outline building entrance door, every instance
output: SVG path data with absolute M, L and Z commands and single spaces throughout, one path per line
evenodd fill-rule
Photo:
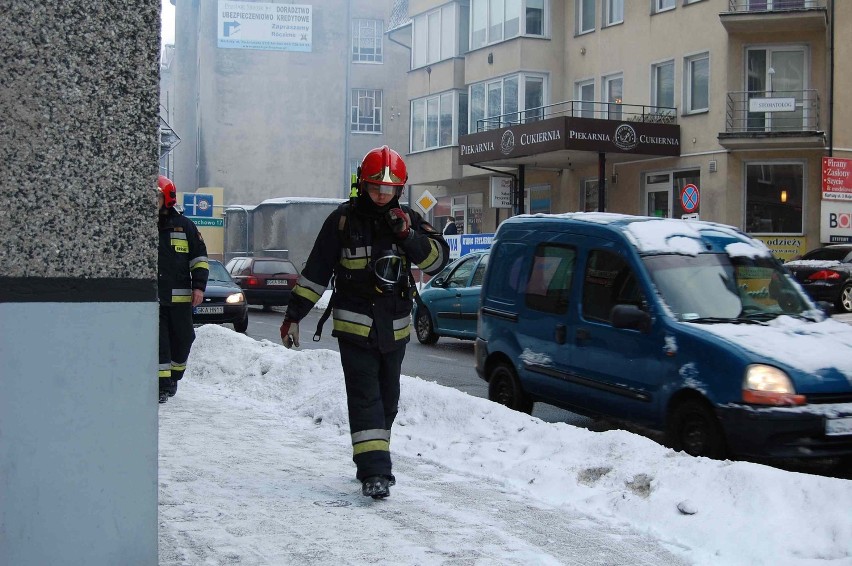
M 645 208 L 643 212 L 645 215 L 666 218 L 672 217 L 672 182 L 671 173 L 646 174 L 644 206 Z

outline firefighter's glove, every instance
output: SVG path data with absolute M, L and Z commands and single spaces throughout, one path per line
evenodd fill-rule
M 389 210 L 386 216 L 387 222 L 397 238 L 402 240 L 408 238 L 410 231 L 410 218 L 401 208 L 394 208 Z
M 280 328 L 280 332 L 283 345 L 288 348 L 299 347 L 299 326 L 297 322 L 285 319 Z

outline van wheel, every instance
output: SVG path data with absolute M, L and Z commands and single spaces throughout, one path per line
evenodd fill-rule
M 715 415 L 707 403 L 694 399 L 688 399 L 676 406 L 671 415 L 667 433 L 669 446 L 676 451 L 682 451 L 692 456 L 702 456 L 715 459 L 725 459 L 727 451 L 724 436 L 720 425 Z
M 233 324 L 234 330 L 239 333 L 246 333 L 248 326 L 249 319 L 248 314 L 240 321 L 235 321 Z
M 498 363 L 491 371 L 489 377 L 489 383 L 488 396 L 489 400 L 498 403 L 516 411 L 531 414 L 533 407 L 533 402 L 527 394 L 523 390 L 514 369 L 507 364 L 503 363 Z
M 439 337 L 434 331 L 430 314 L 425 307 L 420 307 L 417 316 L 415 323 L 415 331 L 419 342 L 426 345 L 433 345 L 438 341 Z

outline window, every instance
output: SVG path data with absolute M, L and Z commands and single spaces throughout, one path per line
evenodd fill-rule
M 592 250 L 589 254 L 583 280 L 582 305 L 582 315 L 585 319 L 602 321 L 609 323 L 612 308 L 618 304 L 629 304 L 642 308 L 647 308 L 645 299 L 632 268 L 621 256 L 614 252 L 603 250 Z
M 544 36 L 544 20 L 545 0 L 471 0 L 470 50 L 477 49 L 486 45 L 510 39 L 521 35 Z
M 652 66 L 652 105 L 659 107 L 674 107 L 674 61 L 663 62 Z
M 382 63 L 383 59 L 382 44 L 383 20 L 359 19 L 354 19 L 352 25 L 352 61 L 356 63 Z
M 470 109 L 469 126 L 472 131 L 480 131 L 502 127 L 528 120 L 541 119 L 541 106 L 544 106 L 545 78 L 539 75 L 530 75 L 524 73 L 470 85 L 469 90 Z M 519 84 L 524 86 L 519 89 Z M 525 112 L 519 112 L 520 108 Z
M 575 0 L 576 18 L 577 25 L 576 32 L 578 34 L 588 33 L 595 30 L 595 0 Z
M 607 118 L 613 120 L 622 120 L 623 90 L 623 76 L 620 74 L 603 77 L 602 82 L 604 90 L 605 101 L 607 102 Z
M 803 229 L 804 177 L 804 165 L 800 163 L 746 163 L 746 232 L 754 233 L 801 234 Z
M 466 94 L 456 91 L 452 91 L 433 96 L 411 101 L 411 134 L 410 147 L 412 152 L 450 146 L 457 143 L 459 133 L 464 134 L 466 128 L 460 128 L 459 118 L 466 113 L 466 104 L 461 104 L 461 100 L 466 98 Z
M 599 211 L 599 191 L 598 189 L 599 183 L 597 178 L 590 178 L 581 181 L 581 186 L 583 197 L 581 204 L 582 210 L 584 212 L 595 212 Z
M 685 58 L 685 105 L 687 113 L 703 112 L 709 110 L 709 53 L 704 53 Z
M 445 281 L 446 288 L 453 288 L 466 287 L 468 284 L 474 271 L 478 258 L 474 256 L 463 260 L 454 270 Z
M 468 20 L 468 6 L 456 3 L 451 3 L 431 11 L 413 17 L 413 29 L 412 68 L 417 68 L 454 57 L 461 54 L 459 46 L 467 46 Z
M 524 282 L 523 273 L 527 251 L 527 245 L 523 243 L 504 243 L 495 247 L 489 255 L 492 270 L 496 273 L 504 274 L 500 277 L 492 277 L 487 281 L 488 287 L 487 295 L 499 302 L 514 305 Z
M 381 133 L 382 129 L 382 90 L 353 89 L 351 97 L 351 110 L 350 127 L 352 132 L 359 133 Z
M 525 304 L 531 309 L 558 314 L 563 314 L 567 312 L 569 302 L 570 290 L 576 259 L 576 250 L 572 247 L 549 244 L 542 244 L 537 247 L 525 293 Z
M 486 269 L 488 262 L 489 255 L 485 254 L 482 258 L 475 271 L 472 279 L 470 284 L 473 288 L 473 286 L 481 286 L 483 282 Z
M 595 87 L 594 80 L 588 80 L 575 83 L 575 99 L 580 102 L 573 108 L 573 115 L 578 117 L 591 118 L 595 118 Z
M 548 183 L 541 185 L 535 185 L 525 188 L 525 213 L 530 214 L 537 214 L 542 213 L 547 214 L 551 212 L 551 187 Z
M 657 13 L 673 9 L 675 8 L 675 0 L 653 0 L 653 12 Z
M 604 10 L 604 21 L 606 26 L 618 24 L 623 22 L 624 14 L 624 0 L 603 0 Z
M 812 128 L 812 121 L 805 102 L 808 86 L 808 65 L 809 53 L 804 46 L 792 45 L 780 45 L 767 48 L 749 48 L 746 52 L 746 71 L 745 82 L 749 98 L 786 97 L 795 98 L 795 110 L 791 112 L 747 112 L 747 127 L 749 131 L 799 131 Z

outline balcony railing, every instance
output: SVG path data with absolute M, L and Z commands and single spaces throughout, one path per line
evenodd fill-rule
M 743 91 L 731 92 L 727 94 L 726 133 L 743 134 L 805 132 L 815 132 L 819 130 L 820 121 L 819 110 L 819 95 L 815 89 L 792 91 Z M 779 110 L 770 110 L 775 107 Z
M 776 12 L 826 8 L 826 0 L 729 0 L 729 12 L 737 13 L 748 12 Z
M 653 123 L 676 124 L 677 109 L 673 107 L 638 105 L 609 102 L 570 100 L 556 103 L 549 105 L 505 114 L 485 119 L 476 120 L 476 132 L 496 129 L 543 120 L 549 118 L 560 116 Z

